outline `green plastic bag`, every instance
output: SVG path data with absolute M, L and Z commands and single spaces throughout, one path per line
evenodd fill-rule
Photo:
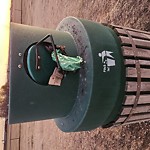
M 81 68 L 81 65 L 80 65 L 83 60 L 80 56 L 74 57 L 67 56 L 62 54 L 60 51 L 61 50 L 56 50 L 59 62 L 62 69 L 62 70 L 67 71 L 76 71 L 76 70 Z M 56 58 L 54 52 L 54 50 L 51 55 L 52 59 L 52 60 L 56 62 Z

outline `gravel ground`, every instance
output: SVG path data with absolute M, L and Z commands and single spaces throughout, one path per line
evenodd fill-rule
M 150 31 L 150 0 L 90 0 L 92 1 L 84 0 L 35 0 L 23 0 L 22 19 L 22 23 L 25 24 L 55 29 L 57 25 L 64 17 L 69 16 L 73 16 L 92 20 L 98 22 L 103 22 L 126 26 L 144 30 Z M 92 131 L 75 133 L 64 133 L 59 130 L 56 126 L 53 121 L 40 121 L 42 122 L 37 122 L 22 124 L 22 144 L 24 143 L 24 148 L 20 149 L 23 150 L 28 147 L 28 150 L 92 150 L 150 150 L 150 122 L 131 124 L 133 125 L 122 126 L 105 129 L 98 128 Z M 25 146 L 24 140 L 28 140 L 27 145 Z

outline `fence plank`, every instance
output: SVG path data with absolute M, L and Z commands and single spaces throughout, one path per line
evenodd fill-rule
M 7 150 L 12 150 L 10 148 L 11 140 L 10 142 L 11 137 L 10 139 L 11 135 L 11 125 L 7 125 L 7 137 L 6 144 L 7 142 L 6 147 Z
M 135 49 L 137 50 L 137 54 L 139 54 L 137 56 L 141 58 L 150 58 L 150 50 L 148 50 L 144 49 L 140 48 Z M 126 46 L 122 46 L 123 54 L 125 56 L 134 56 L 133 49 L 132 47 Z
M 128 81 L 130 82 L 125 82 L 127 83 L 127 87 L 126 91 L 130 92 L 131 91 L 137 91 L 137 82 L 132 82 Z M 141 91 L 150 91 L 150 82 L 141 82 Z
M 11 146 L 10 150 L 19 150 L 19 139 L 14 139 L 16 140 L 11 140 Z
M 130 119 L 129 117 L 129 121 L 134 121 L 144 119 L 150 119 L 150 113 L 146 113 L 144 114 L 133 115 Z
M 137 79 L 137 72 L 136 68 L 131 67 L 127 67 L 126 70 L 126 77 L 136 77 Z M 140 69 L 141 73 L 141 78 L 150 78 L 150 69 L 146 69 L 142 68 Z
M 136 108 L 133 112 L 133 114 L 141 113 L 145 113 L 150 112 L 150 104 L 148 105 L 141 106 L 141 105 L 136 107 Z M 132 106 L 127 106 L 129 107 L 124 107 L 122 112 L 121 115 L 126 115 L 130 114 L 130 112 L 132 108 Z
M 16 23 L 21 23 L 21 19 L 22 15 L 21 17 L 21 11 L 19 10 L 15 10 L 12 14 L 12 19 L 13 17 L 12 21 Z
M 20 138 L 20 124 L 13 124 L 15 125 L 11 125 L 11 139 L 15 139 Z
M 148 66 L 146 67 L 150 66 L 150 61 L 146 60 L 139 60 L 139 62 L 141 66 L 146 66 L 144 67 Z M 135 65 L 135 60 L 133 59 L 125 59 L 124 63 L 125 61 L 125 65 Z
M 140 97 L 138 101 L 138 104 L 150 104 L 150 95 L 149 94 L 147 95 L 140 95 Z M 126 99 L 124 105 L 133 105 L 135 100 L 135 95 L 128 95 L 130 96 L 126 96 Z
M 150 50 L 150 41 L 146 40 L 139 39 L 133 38 L 132 38 L 136 46 L 140 46 L 144 48 L 149 48 Z M 122 42 L 122 44 L 133 44 L 130 42 L 132 42 L 129 37 L 121 36 L 119 36 Z
M 140 32 L 132 31 L 128 30 L 128 33 L 133 37 L 144 39 L 150 40 L 149 39 L 149 37 L 145 34 Z M 127 33 L 124 29 L 116 28 L 115 29 L 119 34 L 120 35 L 126 35 L 127 37 Z
M 12 6 L 11 10 L 12 8 L 11 13 L 11 21 L 17 23 L 21 23 L 22 17 L 22 9 L 21 11 L 22 7 L 21 9 L 22 5 L 21 7 L 22 3 L 22 0 L 13 0 L 12 2 Z

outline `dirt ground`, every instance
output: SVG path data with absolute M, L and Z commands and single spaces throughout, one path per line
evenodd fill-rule
M 90 0 L 92 1 L 86 0 L 22 0 L 22 23 L 25 24 L 55 29 L 58 23 L 65 17 L 69 16 L 73 16 L 92 20 L 98 22 L 105 22 L 120 25 L 131 27 L 148 31 L 150 31 L 150 0 Z M 60 131 L 52 120 L 45 121 L 21 124 L 22 129 L 21 132 L 21 144 L 24 144 L 24 148 L 20 150 L 150 150 L 150 122 L 138 123 L 130 125 L 115 127 L 104 129 L 98 128 L 92 131 L 83 132 L 75 133 L 64 133 Z

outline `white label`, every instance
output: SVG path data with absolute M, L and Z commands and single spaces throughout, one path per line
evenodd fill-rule
M 100 53 L 98 53 L 98 56 L 101 57 L 103 65 L 103 72 L 109 72 L 110 71 L 110 67 L 116 66 L 115 65 L 115 60 L 113 56 L 110 54 L 114 53 L 110 51 L 103 51 Z

